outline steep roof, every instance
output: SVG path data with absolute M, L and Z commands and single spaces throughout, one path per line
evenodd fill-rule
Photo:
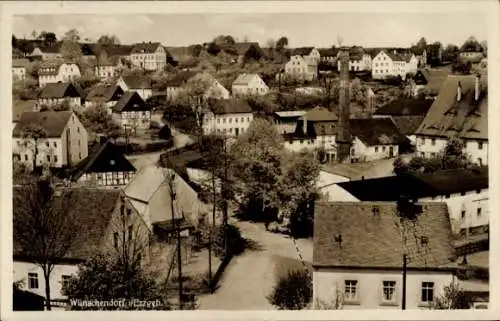
M 38 74 L 41 75 L 57 75 L 62 64 L 71 64 L 75 65 L 76 68 L 79 68 L 74 61 L 67 60 L 61 59 L 50 59 L 41 63 L 38 70 Z M 53 69 L 55 70 L 50 70 Z
M 90 258 L 99 249 L 108 228 L 121 193 L 119 190 L 109 190 L 85 188 L 71 188 L 62 190 L 62 196 L 56 196 L 54 204 L 52 208 L 56 211 L 64 211 L 64 215 L 70 216 L 74 225 L 78 227 L 74 232 L 71 245 L 67 254 L 64 258 L 68 258 L 84 260 Z M 22 205 L 26 199 L 32 196 L 29 190 L 24 187 L 14 187 L 13 194 L 13 214 L 15 218 L 14 223 L 23 220 L 18 218 L 25 216 L 27 208 Z M 21 246 L 19 240 L 14 232 L 14 255 L 30 255 Z
M 292 49 L 291 55 L 296 55 L 305 56 L 309 55 L 314 48 L 315 47 L 298 47 L 300 48 L 296 48 Z
M 410 115 L 425 116 L 432 104 L 433 100 L 422 98 L 400 98 L 395 100 L 394 100 L 383 106 L 378 109 L 375 113 L 375 115 L 392 115 L 397 116 Z
M 274 113 L 275 115 L 275 117 L 282 118 L 298 118 L 303 116 L 306 115 L 307 112 L 303 110 L 298 110 L 296 111 L 279 111 Z
M 26 68 L 27 66 L 30 62 L 28 59 L 22 58 L 20 59 L 12 59 L 12 67 L 15 68 Z
M 23 136 L 23 131 L 33 126 L 39 126 L 44 129 L 46 137 L 60 137 L 63 133 L 63 131 L 70 118 L 74 114 L 70 111 L 48 111 L 44 112 L 24 112 L 21 116 L 13 131 L 13 137 L 19 138 Z
M 167 86 L 170 87 L 179 87 L 186 83 L 189 79 L 193 78 L 194 76 L 198 74 L 198 72 L 194 71 L 181 71 L 169 80 L 168 79 Z
M 130 75 L 126 76 L 121 76 L 121 77 L 127 86 L 131 89 L 151 89 L 152 87 L 151 80 L 149 79 L 150 78 L 133 75 Z
M 336 57 L 338 52 L 338 49 L 334 48 L 319 48 L 318 51 L 322 57 L 328 56 L 332 57 Z
M 144 42 L 142 43 L 138 43 L 134 45 L 132 49 L 131 54 L 141 53 L 148 54 L 155 53 L 156 51 L 161 45 L 159 42 L 152 42 L 154 43 L 148 42 Z
M 451 68 L 430 69 L 426 68 L 418 71 L 414 78 L 416 85 L 426 85 L 427 88 L 433 91 L 439 92 L 443 84 L 446 80 L 448 76 L 452 74 Z
M 120 172 L 135 172 L 136 169 L 117 147 L 113 143 L 108 140 L 93 147 L 88 156 L 76 166 L 72 179 L 76 180 L 86 173 Z
M 351 134 L 355 136 L 367 146 L 382 145 L 395 145 L 407 143 L 408 139 L 404 135 L 400 133 L 392 120 L 387 118 L 370 118 L 366 119 L 350 119 Z
M 313 267 L 374 268 L 401 269 L 404 251 L 400 226 L 413 226 L 407 220 L 401 223 L 397 210 L 397 204 L 393 202 L 340 202 L 336 203 L 316 203 L 314 218 L 314 234 Z M 406 249 L 409 269 L 430 269 L 448 266 L 455 260 L 456 256 L 452 241 L 452 236 L 447 207 L 446 203 L 423 203 L 422 212 L 414 222 L 414 226 L 407 235 Z
M 34 111 L 36 106 L 37 101 L 35 100 L 13 100 L 12 107 L 12 118 L 13 122 L 17 122 L 20 118 L 23 113 L 26 112 Z
M 74 97 L 78 97 L 83 98 L 85 95 L 83 90 L 78 84 L 68 83 L 47 83 L 41 91 L 38 96 L 38 98 L 57 98 Z
M 394 123 L 399 132 L 404 135 L 413 135 L 417 131 L 425 117 L 425 114 L 424 116 L 416 115 L 411 115 L 407 116 L 391 116 L 392 120 Z
M 229 114 L 248 113 L 252 113 L 252 109 L 246 101 L 241 99 L 213 99 L 211 106 L 211 111 L 216 114 Z
M 478 102 L 475 99 L 475 76 L 456 76 L 454 75 L 447 78 L 420 127 L 415 134 L 419 135 L 445 137 L 450 137 L 457 136 L 464 139 L 475 139 L 488 140 L 488 108 L 487 83 L 483 76 L 480 81 L 480 93 Z M 461 89 L 461 100 L 457 102 L 457 92 L 460 83 Z
M 144 101 L 137 92 L 133 91 L 126 91 L 120 99 L 112 109 L 113 112 L 119 112 L 117 113 L 128 111 L 146 111 L 150 109 Z
M 415 175 L 415 177 L 433 188 L 441 195 L 449 194 L 467 191 L 473 191 L 483 189 L 487 189 L 489 185 L 488 166 L 484 166 L 482 167 L 478 167 L 462 169 L 454 169 L 438 171 L 431 174 L 425 174 Z
M 256 77 L 260 79 L 260 77 L 258 74 L 252 73 L 241 73 L 243 74 L 239 74 L 238 76 L 232 84 L 233 85 L 243 85 L 243 86 L 247 85 Z
M 307 121 L 315 122 L 326 121 L 337 121 L 338 119 L 337 115 L 336 114 L 324 107 L 318 106 L 317 106 L 312 109 L 308 111 L 304 117 Z
M 89 101 L 107 102 L 112 101 L 118 101 L 124 93 L 123 89 L 119 86 L 115 85 L 103 84 L 98 84 L 96 87 L 92 88 L 90 92 L 87 95 L 86 100 Z

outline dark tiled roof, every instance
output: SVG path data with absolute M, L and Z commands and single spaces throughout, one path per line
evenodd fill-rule
M 426 116 L 416 116 L 413 115 L 409 116 L 391 116 L 392 119 L 400 133 L 404 135 L 413 135 L 417 131 L 425 117 Z
M 187 81 L 199 73 L 195 71 L 181 71 L 167 82 L 167 86 L 170 87 L 179 87 L 186 83 Z
M 400 225 L 396 202 L 340 202 L 338 203 L 317 203 L 315 207 L 314 232 L 313 265 L 319 267 L 372 268 L 388 268 L 401 269 L 404 251 Z M 415 269 L 437 268 L 447 266 L 455 260 L 456 256 L 452 241 L 451 227 L 446 203 L 426 203 L 422 205 L 422 212 L 414 222 L 414 226 L 408 234 L 406 244 L 408 259 L 408 268 Z M 422 237 L 426 237 L 427 245 L 422 242 Z M 378 213 L 374 212 L 373 208 L 378 208 Z M 405 222 L 404 226 L 413 224 Z M 341 238 L 341 242 L 335 241 Z
M 57 98 L 74 97 L 78 97 L 82 98 L 85 96 L 84 92 L 78 84 L 68 83 L 48 83 L 42 90 L 39 94 L 38 98 Z
M 129 89 L 151 89 L 152 87 L 150 78 L 137 76 L 132 75 L 127 75 L 129 76 L 122 76 L 123 81 L 126 83 Z
M 335 113 L 334 113 L 326 108 L 324 107 L 318 106 L 308 111 L 304 117 L 307 121 L 336 121 L 339 119 L 338 118 Z
M 318 51 L 322 57 L 336 57 L 338 52 L 338 50 L 333 48 L 320 48 L 322 49 L 318 49 Z
M 301 47 L 299 48 L 294 48 L 291 53 L 291 55 L 296 55 L 305 56 L 309 55 L 314 48 L 315 47 Z
M 14 68 L 18 67 L 17 68 L 27 67 L 27 65 L 31 62 L 27 59 L 24 58 L 20 59 L 12 59 L 12 67 Z
M 161 44 L 158 42 L 150 43 L 152 42 L 147 43 L 143 42 L 145 43 L 139 43 L 134 45 L 132 50 L 131 53 L 131 54 L 142 53 L 146 53 L 148 54 L 155 53 L 159 46 L 160 48 Z
M 241 99 L 212 99 L 211 110 L 216 114 L 227 114 L 248 113 L 252 113 L 252 109 L 246 101 Z
M 107 102 L 112 101 L 117 101 L 123 96 L 124 92 L 120 86 L 114 85 L 99 84 L 91 90 L 87 95 L 86 100 L 91 101 Z
M 128 91 L 123 94 L 123 95 L 114 107 L 112 108 L 113 112 L 138 111 L 146 111 L 150 109 L 144 101 L 137 92 L 133 91 L 134 92 Z
M 392 115 L 397 116 L 410 115 L 414 115 L 425 116 L 432 104 L 433 100 L 422 98 L 400 98 L 395 100 L 394 100 L 378 109 L 375 114 L 378 115 Z
M 418 71 L 416 77 L 419 77 L 419 71 L 425 80 L 419 84 L 426 84 L 427 88 L 433 91 L 439 92 L 443 84 L 446 80 L 448 76 L 452 74 L 451 67 L 446 69 L 425 69 Z M 415 82 L 418 84 L 420 83 Z
M 20 119 L 21 115 L 25 112 L 30 112 L 35 110 L 36 104 L 36 100 L 13 100 L 12 107 L 12 117 L 14 122 L 16 122 Z
M 76 167 L 76 169 L 72 177 L 73 181 L 79 179 L 83 174 L 88 173 L 118 172 L 135 172 L 136 169 L 117 147 L 111 142 L 108 140 L 103 143 L 96 145 L 89 153 L 88 157 L 81 161 Z
M 448 76 L 437 97 L 434 101 L 422 124 L 416 133 L 417 135 L 447 137 L 457 136 L 464 139 L 477 139 L 488 140 L 488 107 L 487 84 L 482 77 L 481 81 L 479 100 L 475 100 L 475 76 Z M 462 99 L 457 103 L 457 93 L 459 82 L 461 85 Z
M 46 137 L 60 137 L 70 118 L 73 113 L 69 111 L 48 111 L 44 112 L 26 112 L 22 114 L 18 122 L 15 127 L 13 133 L 13 137 L 21 138 L 24 130 L 33 126 L 39 126 L 45 130 Z
M 52 208 L 56 211 L 65 211 L 64 215 L 70 216 L 73 223 L 77 227 L 73 233 L 71 245 L 67 254 L 64 258 L 80 259 L 83 260 L 90 258 L 101 246 L 111 221 L 115 209 L 121 193 L 119 190 L 110 190 L 83 188 L 62 190 L 62 196 L 57 197 Z M 28 189 L 21 187 L 14 187 L 13 194 L 13 203 L 14 217 L 18 218 L 27 215 L 25 211 L 29 209 L 22 205 L 32 196 Z M 30 254 L 23 250 L 19 241 L 14 233 L 14 255 L 28 255 Z M 15 222 L 20 220 L 14 219 Z
M 424 174 L 416 175 L 417 178 L 433 188 L 441 195 L 456 193 L 467 191 L 473 191 L 483 189 L 487 189 L 489 185 L 488 174 L 488 166 L 478 167 L 463 169 L 454 169 L 438 171 L 431 174 Z
M 350 119 L 351 134 L 355 136 L 367 146 L 382 145 L 397 145 L 407 143 L 408 139 L 404 135 L 400 133 L 392 120 L 387 118 L 371 118 L 367 119 Z

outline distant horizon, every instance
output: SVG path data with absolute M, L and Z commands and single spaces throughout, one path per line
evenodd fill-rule
M 288 38 L 290 47 L 308 47 L 328 48 L 339 45 L 338 38 L 342 38 L 342 46 L 385 47 L 402 47 L 407 48 L 417 43 L 423 36 L 429 44 L 439 41 L 445 47 L 449 44 L 460 46 L 470 37 L 474 37 L 480 42 L 487 40 L 487 22 L 484 15 L 478 12 L 455 13 L 282 13 L 260 14 L 149 14 L 117 15 L 78 14 L 52 15 L 17 15 L 13 17 L 13 35 L 18 39 L 30 38 L 33 30 L 39 33 L 43 31 L 54 32 L 58 39 L 62 39 L 65 32 L 73 28 L 79 30 L 81 42 L 87 37 L 94 43 L 101 35 L 115 35 L 123 45 L 145 42 L 160 42 L 167 47 L 182 47 L 210 42 L 218 35 L 231 35 L 238 43 L 246 39 L 252 42 L 257 42 L 263 47 L 267 47 L 268 39 L 276 40 L 283 36 Z

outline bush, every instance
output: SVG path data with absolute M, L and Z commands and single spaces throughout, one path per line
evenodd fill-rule
M 225 252 L 225 243 L 224 230 L 226 230 L 227 236 L 227 244 L 228 246 L 227 253 L 229 256 L 238 255 L 244 252 L 245 246 L 245 241 L 241 234 L 239 228 L 233 225 L 226 225 L 228 227 L 220 226 L 215 229 L 214 236 L 213 246 L 214 254 L 223 260 Z
M 160 139 L 168 140 L 172 138 L 171 130 L 168 125 L 166 125 L 162 127 L 159 132 L 158 135 Z
M 306 308 L 310 303 L 312 296 L 312 278 L 311 273 L 305 269 L 298 270 L 294 269 L 289 271 L 285 277 L 280 278 L 277 284 L 274 288 L 272 292 L 267 298 L 270 303 L 281 310 L 298 310 Z

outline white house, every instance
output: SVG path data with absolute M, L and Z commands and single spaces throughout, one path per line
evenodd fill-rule
M 403 302 L 403 282 L 406 282 L 405 305 L 406 309 L 429 309 L 439 296 L 444 295 L 444 287 L 455 281 L 454 269 L 450 267 L 454 262 L 455 252 L 452 242 L 451 229 L 445 204 L 436 203 L 420 204 L 412 204 L 411 207 L 422 210 L 414 221 L 416 225 L 400 220 L 395 202 L 356 202 L 326 203 L 320 202 L 315 204 L 314 225 L 313 271 L 313 295 L 312 302 L 314 307 L 339 301 L 342 309 L 401 309 Z M 405 254 L 407 259 L 407 271 L 405 281 L 402 275 L 403 258 Z
M 69 83 L 48 83 L 40 92 L 38 95 L 37 106 L 39 110 L 42 106 L 50 107 L 62 104 L 66 102 L 69 107 L 80 107 L 85 94 L 81 87 L 77 84 Z
M 230 99 L 230 94 L 229 90 L 224 87 L 214 76 L 206 72 L 201 72 L 203 73 L 198 73 L 191 78 L 187 82 L 187 86 L 198 86 L 197 82 L 198 84 L 206 88 L 204 95 L 203 95 L 205 99 Z
M 367 71 L 372 69 L 372 58 L 370 54 L 363 51 L 362 48 L 353 48 L 349 50 L 349 71 Z M 337 67 L 340 71 L 340 60 L 338 60 L 339 51 L 337 55 Z
M 167 81 L 166 88 L 166 93 L 168 98 L 172 100 L 176 99 L 181 91 L 185 88 L 184 87 L 188 82 L 193 77 L 199 73 L 195 71 L 191 71 L 185 70 L 187 71 L 182 71 L 177 74 Z
M 488 108 L 487 81 L 486 77 L 470 76 L 448 76 L 422 123 L 416 132 L 417 142 L 417 153 L 424 157 L 433 157 L 442 152 L 451 137 L 462 139 L 465 145 L 464 152 L 470 157 L 471 161 L 479 165 L 486 165 L 488 161 Z
M 292 49 L 291 56 L 295 56 L 295 55 L 303 57 L 307 62 L 313 63 L 317 65 L 321 60 L 321 55 L 317 48 L 311 47 L 302 47 L 298 48 Z
M 167 53 L 165 49 L 161 44 L 157 42 L 153 43 L 149 42 L 142 42 L 134 45 L 130 55 L 130 60 L 133 65 L 142 69 L 150 71 L 162 71 L 165 67 L 167 63 Z
M 33 155 L 36 155 L 36 166 L 46 165 L 57 168 L 66 167 L 71 167 L 87 157 L 88 153 L 88 135 L 86 130 L 76 115 L 76 114 L 70 111 L 26 112 L 22 114 L 13 131 L 13 153 L 18 159 L 21 162 L 32 168 L 34 163 Z M 38 137 L 35 142 L 35 136 Z
M 42 87 L 49 83 L 70 82 L 80 78 L 81 75 L 79 66 L 75 63 L 61 60 L 48 60 L 43 62 L 40 66 L 38 71 L 39 79 L 39 86 Z
M 317 78 L 318 66 L 315 62 L 305 58 L 299 55 L 293 55 L 290 59 L 285 65 L 285 74 L 287 78 L 292 79 L 298 80 L 311 81 Z
M 127 76 L 120 76 L 116 84 L 121 87 L 124 92 L 131 91 L 137 92 L 141 98 L 145 101 L 152 96 L 152 87 L 151 80 L 146 77 L 135 76 L 133 75 L 129 75 Z
M 229 136 L 237 136 L 247 131 L 253 119 L 253 114 L 251 108 L 245 100 L 229 99 L 227 100 L 215 100 L 211 107 L 211 110 L 204 114 L 204 118 L 202 126 L 204 135 L 213 134 Z
M 100 79 L 106 79 L 117 76 L 120 72 L 123 67 L 121 60 L 122 58 L 118 56 L 113 56 L 105 60 L 98 61 L 94 68 L 94 72 L 96 76 Z
M 443 202 L 447 205 L 453 232 L 458 233 L 467 229 L 473 232 L 486 230 L 489 224 L 488 191 L 488 167 L 476 168 L 444 170 L 435 172 L 431 174 L 418 174 L 402 176 L 395 176 L 366 179 L 338 183 L 336 187 L 331 189 L 328 200 L 341 202 L 346 201 L 350 202 L 361 201 L 397 201 L 401 195 L 419 202 Z
M 12 76 L 13 80 L 16 80 L 21 81 L 26 79 L 27 69 L 28 63 L 29 65 L 29 60 L 27 59 L 13 59 L 12 62 Z
M 414 54 L 401 54 L 395 51 L 392 52 L 384 50 L 382 50 L 373 58 L 372 65 L 372 78 L 375 79 L 384 79 L 384 78 L 401 76 L 402 79 L 406 79 L 406 76 L 410 74 L 416 74 L 418 66 L 418 61 Z
M 116 255 L 116 249 L 120 244 L 120 240 L 128 238 L 127 234 L 133 231 L 134 244 L 143 245 L 143 249 L 147 249 L 149 245 L 149 231 L 146 227 L 144 221 L 130 205 L 122 202 L 122 194 L 120 190 L 114 189 L 105 190 L 90 188 L 62 188 L 58 197 L 68 202 L 64 215 L 71 217 L 71 222 L 76 227 L 67 233 L 71 233 L 69 248 L 65 256 L 55 258 L 55 265 L 49 279 L 51 300 L 66 299 L 66 297 L 62 292 L 62 285 L 77 274 L 79 264 L 100 252 L 110 255 Z M 23 281 L 22 289 L 45 297 L 45 281 L 43 272 L 31 255 L 25 251 L 27 241 L 15 233 L 14 239 L 13 268 L 13 281 Z M 32 192 L 20 186 L 16 186 L 13 191 L 14 213 L 14 222 L 22 221 L 22 217 L 29 215 L 25 211 L 27 207 L 20 204 L 34 201 Z M 142 250 L 142 259 L 146 260 L 148 256 L 148 250 Z M 124 207 L 124 211 L 129 215 L 125 216 L 120 214 L 122 203 Z M 123 229 L 121 222 L 124 222 L 128 230 Z M 21 229 L 24 227 L 15 225 L 15 229 Z M 122 221 L 124 216 L 126 220 Z
M 123 94 L 120 99 L 112 108 L 113 115 L 123 128 L 136 132 L 138 130 L 150 128 L 151 118 L 151 109 L 144 101 L 136 91 L 128 91 Z
M 249 95 L 264 95 L 269 92 L 269 88 L 266 84 L 258 74 L 249 74 L 243 73 L 245 74 L 240 74 L 232 84 L 232 95 L 236 98 Z

